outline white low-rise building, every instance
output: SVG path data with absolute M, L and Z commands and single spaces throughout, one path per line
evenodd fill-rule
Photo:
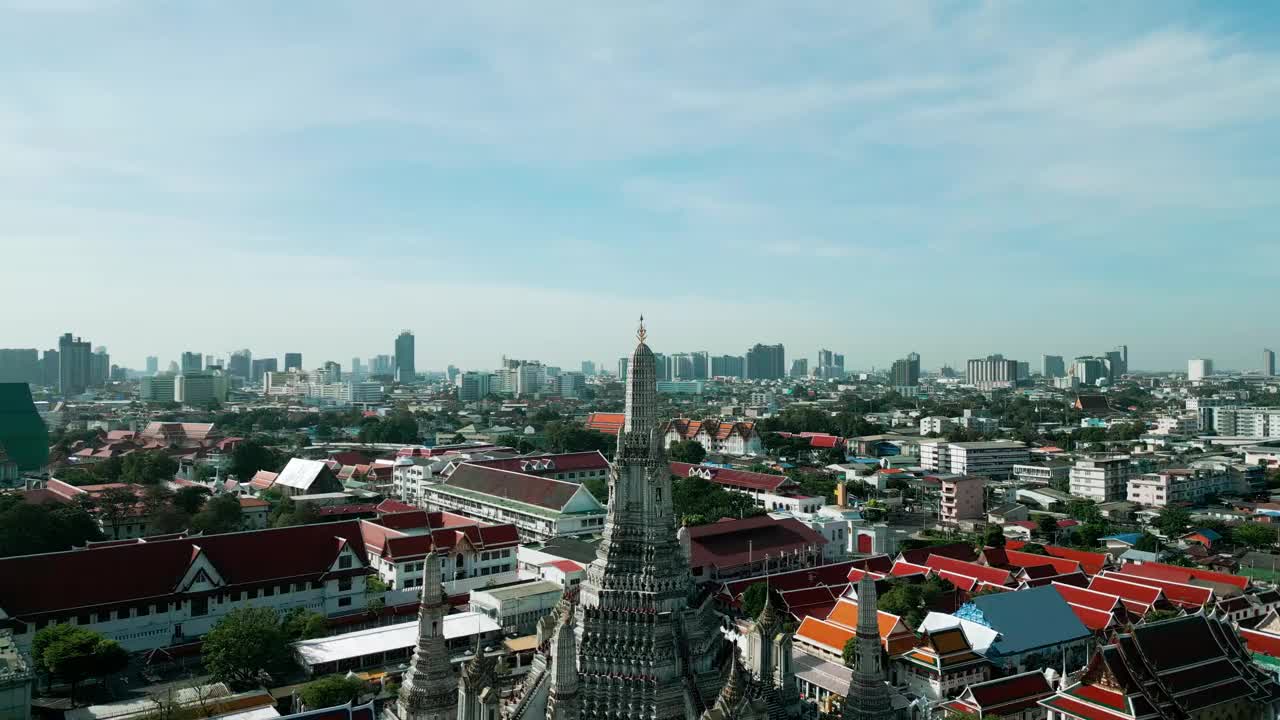
M 1023 442 L 1004 440 L 977 442 L 951 442 L 935 440 L 920 442 L 921 466 L 932 472 L 947 472 L 959 475 L 981 475 L 996 479 L 1009 478 L 1014 466 L 1029 463 L 1030 453 Z
M 1164 507 L 1171 503 L 1197 503 L 1209 496 L 1230 493 L 1237 489 L 1237 476 L 1225 470 L 1178 468 L 1143 474 L 1129 479 L 1127 501 L 1153 507 Z
M 511 585 L 472 592 L 470 598 L 470 610 L 489 617 L 502 627 L 504 633 L 531 634 L 535 631 L 538 620 L 553 610 L 563 595 L 565 589 L 554 581 L 536 580 Z
M 584 485 L 495 468 L 462 463 L 442 482 L 427 484 L 423 489 L 426 509 L 450 512 L 492 523 L 509 523 L 517 527 L 522 538 L 528 541 L 543 541 L 555 537 L 591 536 L 603 530 L 606 508 Z
M 952 420 L 944 416 L 928 416 L 920 419 L 919 427 L 921 436 L 931 434 L 942 435 L 949 431 L 953 426 Z

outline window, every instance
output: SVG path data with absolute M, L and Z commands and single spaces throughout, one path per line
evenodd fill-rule
M 349 554 L 345 554 L 339 558 L 338 563 L 338 567 L 341 569 L 348 569 L 352 567 L 352 558 Z
M 90 614 L 82 614 L 77 616 L 76 620 L 76 624 L 81 625 L 86 625 L 90 624 Z
M 349 607 L 352 603 L 352 597 L 344 597 L 339 599 L 337 605 L 340 607 Z
M 141 617 L 149 615 L 151 611 L 151 604 L 144 604 L 137 607 L 136 612 L 136 616 Z
M 338 587 L 340 591 L 347 591 L 351 590 L 352 586 L 352 579 L 349 577 L 344 577 L 339 579 Z
M 267 586 L 262 589 L 262 593 L 263 597 L 269 597 L 274 594 L 275 586 Z
M 191 614 L 195 617 L 206 615 L 209 609 L 209 604 L 208 597 L 202 595 L 201 597 L 193 598 L 191 605 Z

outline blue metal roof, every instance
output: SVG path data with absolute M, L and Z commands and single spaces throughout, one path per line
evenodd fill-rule
M 1200 535 L 1211 541 L 1215 542 L 1222 539 L 1222 536 L 1214 530 L 1205 528 L 1200 528 L 1192 531 L 1183 537 L 1191 535 Z
M 1090 637 L 1091 631 L 1083 625 L 1068 604 L 1051 585 L 1021 591 L 997 593 L 975 597 L 954 614 L 958 617 L 980 623 L 997 631 L 1000 635 L 987 652 L 992 655 L 1008 656 L 1039 648 L 1061 644 Z
M 1100 538 L 1102 540 L 1115 540 L 1129 545 L 1133 545 L 1137 543 L 1141 537 L 1141 533 L 1124 533 L 1120 534 L 1111 535 Z

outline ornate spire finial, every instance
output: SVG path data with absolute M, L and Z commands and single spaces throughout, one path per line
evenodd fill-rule
M 643 315 L 640 315 L 639 324 L 637 332 L 637 339 L 639 343 L 644 343 L 647 336 L 647 331 L 645 327 Z

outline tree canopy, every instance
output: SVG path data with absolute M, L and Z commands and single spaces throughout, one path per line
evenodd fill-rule
M 1273 545 L 1277 540 L 1276 531 L 1269 526 L 1251 522 L 1234 527 L 1231 532 L 1231 539 L 1238 544 L 1255 549 L 1259 549 Z
M 669 459 L 677 462 L 681 462 L 693 464 L 700 464 L 706 456 L 706 451 L 702 444 L 696 440 L 681 440 L 671 444 L 667 451 Z
M 889 590 L 879 595 L 877 604 L 879 610 L 898 615 L 913 629 L 919 627 L 928 611 L 937 606 L 943 595 L 952 589 L 950 583 L 935 576 L 923 582 L 915 582 L 908 580 L 891 581 Z
M 102 534 L 95 520 L 84 508 L 74 505 L 25 503 L 19 495 L 0 495 L 0 557 L 62 551 L 93 541 L 102 539 Z
M 691 525 L 699 525 L 717 521 L 723 517 L 738 518 L 755 516 L 764 513 L 749 496 L 729 491 L 718 485 L 700 477 L 681 477 L 674 480 L 672 486 L 672 498 L 674 514 L 684 523 Z
M 747 617 L 754 618 L 760 615 L 763 610 L 768 599 L 768 587 L 766 583 L 762 582 L 758 582 L 751 585 L 744 591 L 742 599 L 742 611 Z
M 274 609 L 263 607 L 246 607 L 233 610 L 221 619 L 205 637 L 202 650 L 204 666 L 216 680 L 225 682 L 237 689 L 255 686 L 263 674 L 287 667 L 290 661 L 287 636 Z
M 202 510 L 191 518 L 191 529 L 207 534 L 212 534 L 232 532 L 243 529 L 243 523 L 240 502 L 235 495 L 228 493 L 216 496 L 207 502 Z
M 543 429 L 543 440 L 548 451 L 555 453 L 598 451 L 607 454 L 616 446 L 616 439 L 594 430 L 587 429 L 580 423 L 555 420 L 547 423 Z
M 67 625 L 53 625 L 38 631 L 33 641 L 33 660 L 37 669 L 70 684 L 72 699 L 80 682 L 93 677 L 102 677 L 124 670 L 128 663 L 128 654 L 117 642 L 89 629 Z
M 284 460 L 281 454 L 263 444 L 260 440 L 250 438 L 238 443 L 232 451 L 231 463 L 228 472 L 242 482 L 248 482 L 259 470 L 278 471 L 283 467 Z
M 1170 505 L 1163 509 L 1154 524 L 1167 537 L 1180 537 L 1191 522 L 1191 515 L 1185 508 Z
M 335 707 L 357 699 L 365 690 L 364 682 L 355 678 L 348 678 L 342 675 L 332 674 L 305 684 L 299 691 L 299 696 L 305 706 L 309 710 Z

